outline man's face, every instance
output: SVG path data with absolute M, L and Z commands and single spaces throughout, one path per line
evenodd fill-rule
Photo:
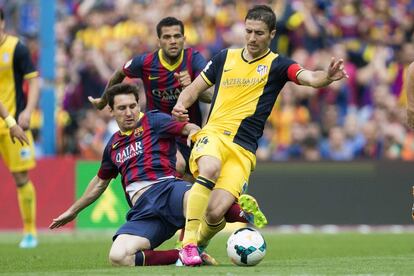
M 136 127 L 139 117 L 140 107 L 133 94 L 121 94 L 114 97 L 114 105 L 112 110 L 111 108 L 111 114 L 115 119 L 121 131 L 124 132 L 132 130 Z
M 181 53 L 182 50 L 184 46 L 185 38 L 183 34 L 181 33 L 181 29 L 179 25 L 175 25 L 173 26 L 166 26 L 161 28 L 161 35 L 159 39 L 159 45 L 162 50 L 164 55 L 169 58 L 172 59 L 177 59 Z
M 267 25 L 263 21 L 247 19 L 245 22 L 246 37 L 246 48 L 250 55 L 254 58 L 258 57 L 263 54 L 268 50 L 270 43 L 274 36 L 275 36 L 276 30 L 269 32 Z

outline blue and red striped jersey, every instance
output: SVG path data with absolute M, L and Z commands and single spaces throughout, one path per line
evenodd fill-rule
M 157 51 L 137 56 L 125 63 L 123 70 L 126 75 L 131 78 L 142 78 L 146 96 L 146 111 L 157 109 L 165 113 L 170 114 L 177 100 L 179 95 L 183 89 L 178 80 L 174 77 L 174 73 L 178 73 L 182 71 L 188 71 L 192 81 L 196 78 L 206 65 L 206 61 L 199 52 L 191 48 L 187 48 L 182 51 L 180 57 L 176 63 L 172 65 L 168 64 L 164 58 L 161 49 Z M 188 109 L 191 122 L 200 126 L 202 121 L 201 112 L 198 100 Z
M 133 131 L 129 135 L 123 134 L 119 131 L 113 134 L 113 135 L 105 147 L 100 168 L 98 172 L 98 177 L 102 179 L 108 179 L 115 178 L 120 173 L 122 177 L 122 182 L 125 189 L 130 183 L 142 181 L 153 181 L 163 177 L 172 176 L 176 175 L 175 164 L 176 166 L 176 146 L 175 137 L 180 135 L 186 123 L 175 121 L 170 115 L 154 110 L 144 114 Z

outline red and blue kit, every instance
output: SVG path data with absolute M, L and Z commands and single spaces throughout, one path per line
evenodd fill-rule
M 158 111 L 151 111 L 142 115 L 135 129 L 130 133 L 124 134 L 119 131 L 112 136 L 105 148 L 101 164 L 98 175 L 101 179 L 106 179 L 115 178 L 119 172 L 122 176 L 122 181 L 125 192 L 132 198 L 133 194 L 137 191 L 147 186 L 168 178 L 174 178 L 176 174 L 175 169 L 177 148 L 174 137 L 181 135 L 183 129 L 186 123 L 174 121 L 171 116 Z
M 168 64 L 163 56 L 163 53 L 161 49 L 157 51 L 137 56 L 130 60 L 124 65 L 123 70 L 126 75 L 131 78 L 141 78 L 144 85 L 146 96 L 146 111 L 157 109 L 165 113 L 170 114 L 180 94 L 183 89 L 178 80 L 174 77 L 174 73 L 178 73 L 182 71 L 188 71 L 192 81 L 196 78 L 206 65 L 206 61 L 200 53 L 191 48 L 189 48 L 182 51 L 178 61 L 172 65 Z M 198 100 L 189 109 L 189 115 L 191 122 L 200 126 L 202 121 L 201 113 Z

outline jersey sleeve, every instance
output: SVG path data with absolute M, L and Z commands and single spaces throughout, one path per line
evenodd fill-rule
M 203 56 L 197 51 L 195 51 L 193 55 L 192 64 L 194 75 L 196 77 L 200 74 L 205 67 L 207 63 L 207 62 Z
M 142 78 L 142 72 L 143 64 L 145 59 L 145 55 L 139 55 L 141 56 L 137 56 L 130 60 L 125 63 L 123 67 L 123 71 L 127 77 L 128 76 L 130 78 Z
M 153 120 L 154 128 L 162 138 L 171 137 L 181 136 L 182 131 L 185 126 L 188 123 L 184 122 L 180 122 L 173 119 L 170 115 L 163 113 L 157 111 L 157 112 L 152 113 L 153 115 L 151 119 Z
M 111 159 L 111 151 L 112 139 L 111 139 L 106 146 L 104 150 L 100 168 L 98 172 L 98 177 L 105 180 L 108 179 L 115 178 L 118 174 L 118 170 L 116 166 L 113 163 Z
M 298 63 L 291 59 L 283 56 L 281 56 L 274 60 L 276 66 L 275 67 L 276 72 L 272 73 L 279 78 L 284 80 L 285 81 L 292 81 L 296 83 L 300 83 L 299 82 L 297 78 L 298 74 L 304 70 Z
M 19 41 L 16 46 L 14 56 L 14 63 L 16 67 L 16 68 L 24 77 L 24 79 L 28 79 L 33 78 L 38 76 L 38 72 L 36 70 L 31 58 L 28 48 Z
M 201 75 L 207 84 L 211 86 L 215 84 L 217 77 L 222 70 L 222 69 L 224 65 L 227 54 L 227 49 L 223 50 L 215 56 L 209 61 L 203 70 L 200 75 Z

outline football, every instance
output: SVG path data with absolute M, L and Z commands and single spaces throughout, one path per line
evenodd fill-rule
M 256 230 L 252 228 L 247 227 L 245 228 L 241 228 L 232 233 L 228 239 L 227 244 L 227 253 L 231 261 L 235 264 L 241 266 L 252 266 L 256 265 L 262 261 L 265 256 L 266 252 L 266 243 L 262 235 Z

